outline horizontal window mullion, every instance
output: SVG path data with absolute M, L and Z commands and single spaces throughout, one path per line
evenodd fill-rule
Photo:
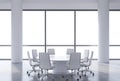
M 73 45 L 45 45 L 48 46 L 75 46 Z M 44 45 L 21 45 L 24 46 L 46 46 Z M 97 45 L 75 45 L 78 46 L 99 46 Z M 0 45 L 1 46 L 13 46 L 11 45 Z M 111 46 L 120 46 L 120 45 L 108 45 Z
M 75 45 L 78 46 L 99 46 L 97 45 Z
M 120 46 L 120 45 L 108 45 L 111 46 Z
M 13 46 L 11 45 L 0 45 L 0 47 L 5 46 Z

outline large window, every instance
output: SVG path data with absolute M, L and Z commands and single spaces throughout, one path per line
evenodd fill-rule
M 66 44 L 67 45 L 73 45 L 72 48 L 74 49 L 74 12 L 72 11 L 47 11 L 46 18 L 46 25 L 47 33 L 46 31 L 47 35 L 46 41 L 47 45 L 47 50 L 49 48 L 54 48 L 55 50 L 56 55 L 65 55 L 66 53 L 66 51 L 67 47 L 70 48 L 67 46 L 66 48 Z M 48 46 L 49 45 L 57 45 L 55 46 Z M 60 46 L 61 45 L 63 46 Z
M 98 29 L 97 22 L 97 11 L 27 11 L 23 11 L 23 58 L 27 58 L 27 51 L 29 51 L 32 49 L 38 49 L 38 52 L 43 52 L 49 48 L 54 48 L 56 52 L 56 54 L 61 55 L 67 54 L 66 53 L 67 48 L 77 49 L 75 50 L 82 53 L 84 49 L 89 49 L 94 51 L 95 49 L 95 57 L 97 57 L 97 46 L 96 46 L 98 43 L 97 37 L 98 33 L 97 27 Z M 2 23 L 0 24 L 2 28 L 1 27 L 0 33 L 1 39 L 0 44 L 3 45 L 11 45 L 11 21 L 11 15 L 7 10 L 7 13 L 3 11 L 0 19 Z M 10 49 L 7 52 L 11 53 L 11 47 L 7 48 L 6 49 L 6 50 Z M 0 49 L 4 50 L 6 48 L 2 48 L 2 46 Z M 11 54 L 6 57 L 9 58 L 10 58 Z M 74 46 L 78 45 L 77 46 L 77 47 Z M 4 58 L 6 58 L 5 55 Z M 4 35 L 6 36 L 1 36 Z M 8 53 L 3 53 L 6 54 Z M 46 14 L 44 13 L 46 12 Z M 6 23 L 7 21 L 7 25 Z M 74 13 L 75 12 L 77 13 Z
M 109 51 L 110 49 L 110 54 L 109 58 L 112 59 L 120 59 L 120 46 L 110 46 Z
M 0 11 L 0 45 L 11 45 L 11 12 L 9 11 Z
M 76 34 L 77 32 L 76 36 L 77 42 L 76 40 L 77 45 L 98 45 L 98 20 L 97 11 L 77 11 L 76 16 Z
M 120 11 L 110 11 L 110 59 L 117 59 L 115 58 L 120 59 L 120 39 L 119 34 L 120 36 Z
M 31 51 L 33 49 L 37 49 L 39 53 L 40 52 L 44 52 L 44 46 L 43 46 L 45 42 L 45 39 L 44 41 L 45 33 L 44 35 L 45 31 L 45 26 L 43 25 L 45 25 L 44 21 L 45 23 L 44 11 L 23 11 L 23 59 L 29 58 L 27 56 L 27 51 Z
M 44 11 L 23 11 L 23 45 L 44 45 Z
M 85 49 L 89 49 L 90 51 L 94 51 L 94 58 L 98 58 L 98 45 L 97 47 L 98 43 L 98 20 L 97 11 L 77 11 L 76 14 L 76 44 L 78 45 L 76 49 L 78 51 L 84 52 Z
M 0 59 L 10 59 L 11 57 L 11 11 L 0 11 Z
M 66 49 L 69 48 L 77 49 L 75 50 L 78 52 L 82 52 L 83 54 L 84 49 L 89 49 L 94 51 L 94 58 L 97 58 L 98 56 L 98 18 L 97 13 L 99 12 L 95 11 L 23 11 L 23 58 L 27 58 L 27 51 L 29 51 L 32 49 L 38 49 L 38 52 L 43 52 L 49 48 L 55 48 L 56 52 L 56 54 L 64 55 L 66 53 Z M 10 59 L 11 57 L 11 11 L 0 11 L 0 55 L 0 59 Z M 110 59 L 120 59 L 120 40 L 119 36 L 120 32 L 120 23 L 119 25 L 120 17 L 120 11 L 110 11 L 110 29 L 109 33 L 110 39 Z
M 47 13 L 46 17 L 47 17 L 46 22 L 47 24 L 46 23 L 47 27 L 47 45 L 73 45 L 74 43 L 74 12 L 72 11 L 47 11 Z
M 120 11 L 110 11 L 110 45 L 120 45 L 120 37 L 117 35 L 120 35 Z

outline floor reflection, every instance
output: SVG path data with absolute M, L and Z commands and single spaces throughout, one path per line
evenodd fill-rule
M 21 63 L 17 64 L 12 64 L 11 61 L 0 61 L 0 81 L 42 81 L 37 77 L 37 73 L 35 76 L 33 72 L 29 78 L 26 72 L 31 69 L 30 65 L 29 65 L 28 61 L 23 61 L 23 65 L 22 63 L 20 64 Z M 101 64 L 96 61 L 93 61 L 92 66 L 91 65 L 90 70 L 91 70 L 96 74 L 93 76 L 89 74 L 91 73 L 87 73 L 87 77 L 82 76 L 80 80 L 79 78 L 79 81 L 120 81 L 120 61 L 111 61 L 111 63 L 109 64 L 105 64 L 103 63 Z M 62 75 L 51 75 L 50 77 L 46 78 L 45 77 L 43 81 L 53 81 L 53 80 L 49 78 L 54 77 L 55 77 L 54 81 L 66 81 L 66 77 L 68 80 L 69 81 L 76 81 L 78 80 L 76 79 L 80 77 L 77 77 L 72 78 L 71 76 L 67 75 L 63 78 L 63 77 L 60 76 Z
M 23 73 L 22 68 L 22 63 L 17 63 L 19 64 L 15 63 L 11 63 L 11 72 L 12 70 L 11 74 L 12 78 L 11 77 L 12 80 L 10 81 L 22 81 L 22 71 Z
M 109 64 L 107 64 L 101 63 L 103 64 L 99 64 L 98 67 L 98 81 L 109 81 Z

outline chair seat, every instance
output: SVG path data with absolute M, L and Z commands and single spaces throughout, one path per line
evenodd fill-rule
M 83 67 L 88 67 L 89 65 L 89 63 L 88 62 L 84 62 L 80 64 L 82 68 Z
M 39 66 L 39 63 L 37 62 L 32 62 L 32 66 Z
M 46 67 L 45 69 L 45 67 L 42 69 L 49 70 L 53 70 L 54 66 L 50 66 L 52 67 Z

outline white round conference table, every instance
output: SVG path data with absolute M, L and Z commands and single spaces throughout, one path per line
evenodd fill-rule
M 53 65 L 55 68 L 53 69 L 53 73 L 58 74 L 64 74 L 68 73 L 68 72 L 67 68 L 69 67 L 67 67 L 70 56 L 71 55 L 66 55 L 62 56 L 58 55 L 50 55 L 50 60 L 52 61 Z

